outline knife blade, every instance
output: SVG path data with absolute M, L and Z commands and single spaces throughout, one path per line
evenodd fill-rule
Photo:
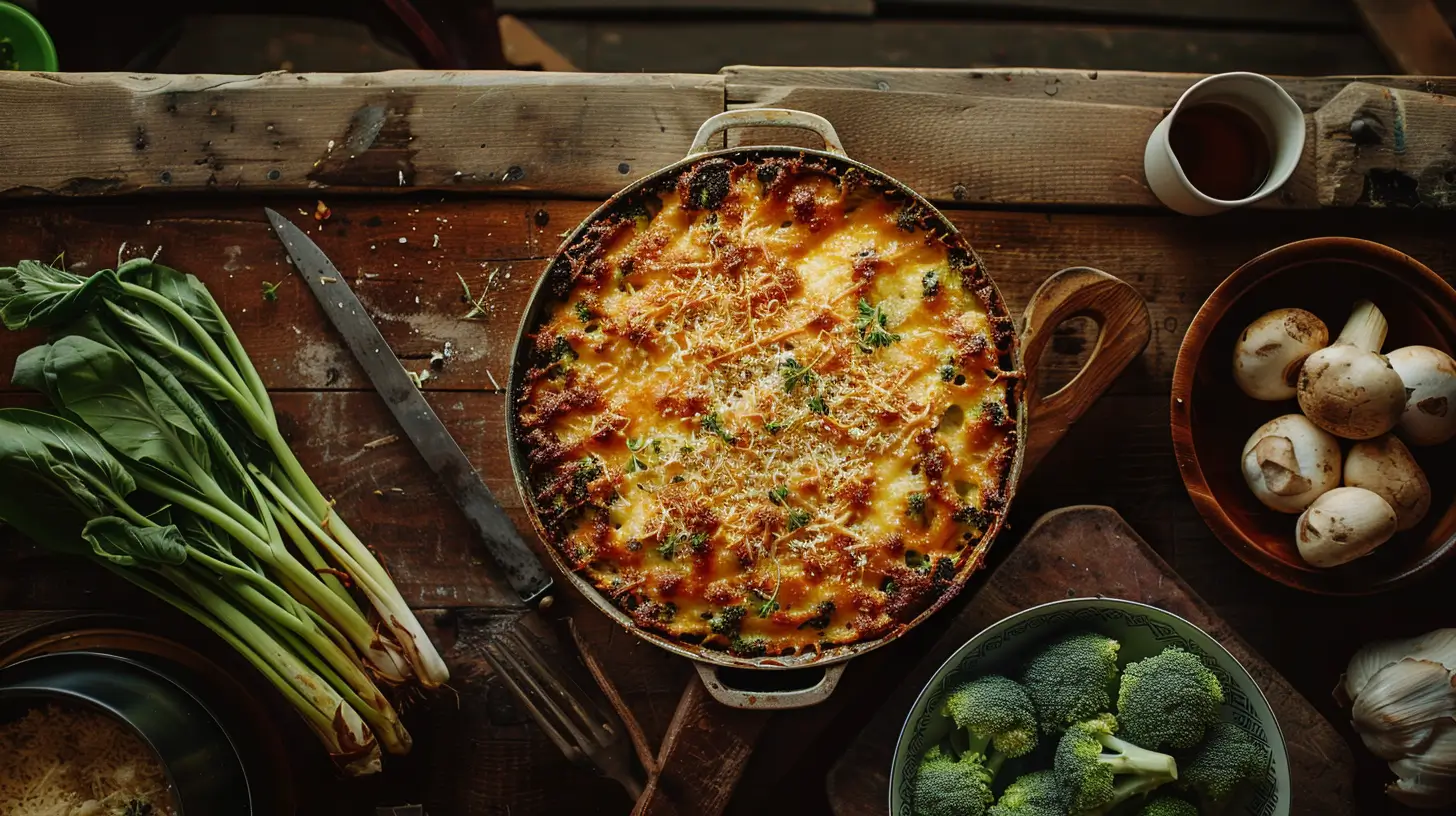
M 459 507 L 514 590 L 526 604 L 541 598 L 552 589 L 552 578 L 481 479 L 474 466 L 434 412 L 344 278 L 320 248 L 304 232 L 274 210 L 265 208 L 270 224 L 304 280 L 409 439 Z

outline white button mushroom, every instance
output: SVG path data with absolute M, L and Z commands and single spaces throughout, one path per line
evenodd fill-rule
M 1312 353 L 1327 346 L 1329 342 L 1329 333 L 1325 324 L 1315 315 L 1302 309 L 1286 308 L 1268 312 L 1251 323 L 1241 335 L 1234 348 L 1234 379 L 1243 392 L 1257 400 L 1284 400 L 1296 396 L 1296 382 L 1303 362 Z
M 1371 301 L 1363 300 L 1356 303 L 1347 324 L 1333 344 L 1310 355 L 1303 365 L 1297 385 L 1298 402 L 1303 412 L 1317 425 L 1335 435 L 1351 439 L 1370 439 L 1390 431 L 1398 422 L 1405 405 L 1404 385 L 1386 357 L 1378 352 L 1386 336 L 1387 322 Z
M 1431 490 L 1426 476 L 1406 446 L 1395 436 L 1387 434 L 1372 440 L 1358 442 L 1351 449 L 1344 465 L 1344 482 L 1346 486 L 1366 489 L 1377 494 L 1389 504 L 1396 513 L 1398 530 L 1407 530 L 1418 524 L 1430 508 Z
M 1388 356 L 1391 364 L 1404 383 L 1407 393 L 1406 407 L 1400 421 L 1401 434 L 1412 444 L 1424 446 L 1441 444 L 1456 436 L 1456 362 L 1445 352 L 1426 346 L 1408 346 L 1391 352 Z
M 1297 520 L 1296 539 L 1299 552 L 1306 562 L 1318 567 L 1331 567 L 1344 564 L 1366 555 L 1387 541 L 1396 531 L 1396 513 L 1386 501 L 1372 491 L 1353 487 L 1341 487 L 1330 491 L 1319 497 Z
M 1242 455 L 1242 472 L 1250 488 L 1264 505 L 1279 512 L 1299 513 L 1321 495 L 1337 486 L 1340 479 L 1340 453 L 1338 440 L 1299 414 L 1289 414 L 1272 420 L 1259 428 L 1246 443 Z

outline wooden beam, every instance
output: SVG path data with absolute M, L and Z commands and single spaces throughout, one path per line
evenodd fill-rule
M 422 189 L 548 193 L 565 196 L 605 197 L 637 177 L 682 157 L 699 123 L 723 108 L 721 77 L 643 74 L 628 76 L 527 72 L 397 72 L 380 74 L 267 74 L 247 77 L 104 74 L 0 74 L 0 109 L 26 112 L 0 123 L 0 194 L 96 195 L 141 191 L 247 190 L 260 192 L 341 191 L 407 192 Z
M 1353 0 L 1370 33 L 1382 51 L 1400 70 L 1411 74 L 1456 75 L 1456 38 L 1451 27 L 1431 0 Z
M 963 95 L 1008 98 L 1045 98 L 1067 101 L 1160 107 L 1168 108 L 1192 84 L 1204 74 L 1037 68 L 960 68 L 954 69 L 881 67 L 863 68 L 732 65 L 721 69 L 726 81 L 725 90 L 729 104 L 750 102 L 762 87 L 796 86 Z M 1306 112 L 1317 110 L 1351 82 L 1360 81 L 1393 88 L 1456 96 L 1456 76 L 1357 75 L 1308 77 L 1280 76 L 1274 77 Z

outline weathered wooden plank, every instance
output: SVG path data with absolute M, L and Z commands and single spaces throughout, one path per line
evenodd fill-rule
M 1142 26 L 1110 26 L 997 21 L 913 20 L 835 21 L 570 21 L 538 17 L 530 23 L 539 34 L 585 71 L 665 71 L 711 72 L 732 64 L 959 68 L 1001 66 L 1206 72 L 1249 70 L 1274 74 L 1310 75 L 1384 72 L 1388 63 L 1362 33 L 1281 33 L 1215 29 L 1197 30 Z
M 1319 201 L 1324 206 L 1348 206 L 1364 202 L 1376 206 L 1449 208 L 1456 204 L 1456 158 L 1450 150 L 1451 133 L 1456 127 L 1456 98 L 1405 90 L 1393 90 L 1372 84 L 1354 83 L 1313 116 Z
M 1355 6 L 1375 41 L 1390 60 L 1403 71 L 1414 74 L 1456 74 L 1456 36 L 1432 0 L 1355 0 Z
M 1017 98 L 1053 98 L 1057 100 L 1169 108 L 1202 74 L 1099 70 L 1081 71 L 1041 68 L 946 69 L 877 67 L 859 68 L 734 65 L 723 69 L 729 106 L 750 102 L 762 93 L 762 86 L 797 86 Z M 1274 77 L 1307 113 L 1320 108 L 1349 83 L 1357 81 L 1427 93 L 1456 94 L 1456 78 L 1387 75 L 1303 77 L 1279 76 Z
M 273 73 L 250 77 L 104 74 L 0 74 L 0 108 L 27 113 L 0 126 L 0 194 L 92 195 L 146 190 L 389 191 L 424 189 L 531 192 L 604 197 L 634 178 L 681 157 L 701 120 L 722 109 L 722 79 L 714 76 L 654 75 L 615 76 L 530 72 L 397 72 L 358 75 Z
M 570 229 L 595 206 L 590 202 L 394 202 L 383 205 L 341 200 L 333 204 L 334 215 L 314 237 L 344 272 L 379 322 L 393 348 L 422 371 L 430 353 L 450 343 L 454 354 L 425 384 L 426 391 L 481 391 L 504 385 L 521 312 L 559 232 Z M 1290 240 L 1337 233 L 1384 241 L 1446 273 L 1456 271 L 1456 250 L 1447 239 L 1449 216 L 1430 211 L 1349 210 L 1270 212 L 1236 211 L 1204 220 L 1177 216 L 993 211 L 950 208 L 945 210 L 982 256 L 1010 305 L 1018 311 L 1047 275 L 1068 266 L 1091 265 L 1130 281 L 1147 300 L 1155 329 L 1144 362 L 1119 380 L 1119 393 L 1166 394 L 1180 337 L 1204 296 L 1245 260 Z M 279 245 L 263 224 L 259 207 L 244 202 L 170 205 L 157 201 L 147 215 L 121 205 L 11 207 L 0 211 L 0 264 L 60 254 L 90 270 L 112 265 L 122 240 L 150 255 L 160 245 L 160 260 L 199 275 L 214 289 L 271 388 L 288 391 L 368 389 L 367 382 L 300 282 L 285 283 L 276 302 L 264 302 L 260 286 L 287 268 Z M 1091 338 L 1073 331 L 1053 343 L 1059 353 L 1044 375 L 1065 380 Z M 9 360 L 44 337 L 41 332 L 0 332 L 0 390 L 8 390 Z M 467 321 L 457 272 L 465 276 L 478 296 L 494 272 L 485 319 Z M 432 247 L 431 229 L 442 228 L 440 247 Z
M 1141 174 L 1146 139 L 1164 115 L 1159 107 L 1095 104 L 1039 99 L 1000 99 L 938 94 L 807 88 L 766 88 L 750 106 L 791 108 L 819 113 L 835 125 L 849 155 L 871 163 L 934 200 L 969 205 L 1036 204 L 1138 206 L 1159 206 Z M 764 129 L 730 131 L 729 144 L 812 144 L 811 135 Z
M 948 14 L 976 14 L 997 13 L 1005 15 L 1034 16 L 1040 19 L 1055 15 L 1062 19 L 1087 20 L 1127 20 L 1260 25 L 1283 23 L 1295 28 L 1332 27 L 1353 27 L 1356 23 L 1354 14 L 1347 4 L 1322 0 L 881 0 L 882 7 Z

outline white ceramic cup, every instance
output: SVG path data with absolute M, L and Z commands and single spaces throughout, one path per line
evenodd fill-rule
M 1145 148 L 1144 169 L 1150 189 L 1162 203 L 1175 211 L 1189 215 L 1210 215 L 1257 201 L 1273 193 L 1289 180 L 1299 161 L 1305 142 L 1304 114 L 1288 93 L 1268 77 L 1253 73 L 1237 72 L 1209 76 L 1192 85 L 1177 101 L 1168 115 L 1156 126 Z M 1270 148 L 1270 169 L 1265 181 L 1249 196 L 1235 200 L 1212 198 L 1196 188 L 1189 180 L 1168 142 L 1172 124 L 1184 109 L 1193 105 L 1212 102 L 1229 105 L 1249 115 L 1262 130 Z

